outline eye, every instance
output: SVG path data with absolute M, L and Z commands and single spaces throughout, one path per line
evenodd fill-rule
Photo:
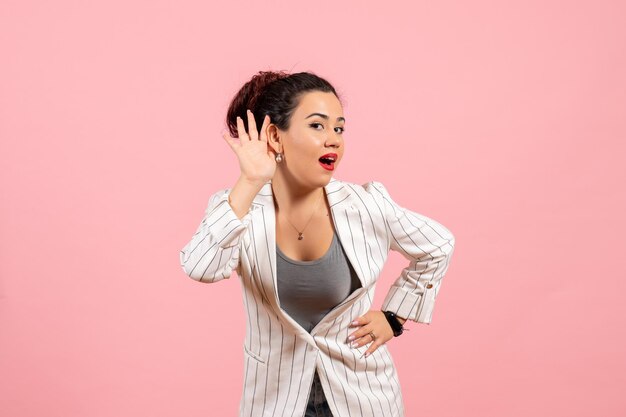
M 309 126 L 316 128 L 314 127 L 318 126 L 324 126 L 320 123 L 314 122 L 316 123 L 311 123 Z M 343 134 L 345 132 L 345 128 L 343 127 L 337 127 L 337 129 L 341 129 L 342 130 L 339 132 Z

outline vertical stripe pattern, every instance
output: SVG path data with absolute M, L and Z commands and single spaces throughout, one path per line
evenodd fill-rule
M 371 309 L 377 281 L 391 249 L 400 253 L 409 261 L 387 293 L 381 309 L 395 312 L 399 316 L 415 322 L 430 324 L 435 300 L 449 266 L 454 247 L 454 236 L 447 228 L 430 218 L 402 207 L 395 203 L 382 183 L 374 181 L 360 185 L 333 179 L 324 187 L 339 240 L 362 285 L 326 315 L 309 334 L 280 307 L 277 297 L 275 217 L 271 181 L 267 182 L 255 198 L 248 213 L 239 220 L 228 202 L 229 189 L 220 190 L 211 196 L 200 224 L 191 239 L 180 252 L 180 266 L 188 277 L 203 283 L 212 283 L 228 279 L 235 271 L 242 282 L 242 298 L 247 320 L 243 350 L 243 386 L 238 417 L 304 417 L 314 374 L 317 370 L 329 407 L 335 417 L 372 417 L 377 416 L 404 417 L 403 397 L 394 362 L 385 344 L 367 358 L 361 356 L 370 345 L 352 349 L 347 342 L 348 334 L 355 330 L 348 324 Z

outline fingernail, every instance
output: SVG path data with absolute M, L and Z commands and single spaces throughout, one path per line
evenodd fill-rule
M 365 357 L 368 357 L 369 356 L 369 352 L 366 352 L 365 355 Z
M 355 336 L 353 335 L 352 335 L 348 337 L 348 340 L 354 340 Z
M 356 320 L 351 323 L 353 325 L 357 325 L 358 324 L 358 320 L 357 322 Z

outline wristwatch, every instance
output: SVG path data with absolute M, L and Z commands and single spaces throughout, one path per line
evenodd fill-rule
M 387 311 L 383 311 L 393 331 L 394 335 L 394 337 L 400 336 L 403 332 L 404 329 L 402 324 L 400 322 L 397 317 L 393 312 Z

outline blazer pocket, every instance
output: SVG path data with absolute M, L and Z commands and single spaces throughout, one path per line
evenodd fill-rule
M 255 353 L 248 349 L 246 345 L 245 344 L 243 345 L 244 351 L 245 353 L 255 360 L 263 364 L 267 363 L 266 362 L 260 355 Z

